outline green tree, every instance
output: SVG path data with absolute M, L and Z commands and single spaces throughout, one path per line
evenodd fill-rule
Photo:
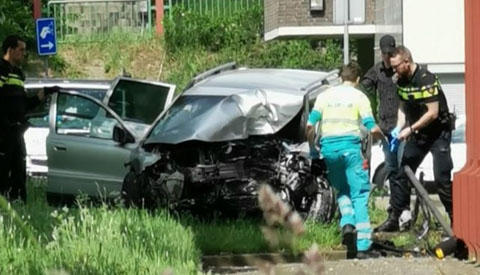
M 0 0 L 0 39 L 2 42 L 6 36 L 14 34 L 21 36 L 27 40 L 27 43 L 31 48 L 34 44 L 34 32 L 35 34 L 33 16 L 32 12 L 31 1 L 25 0 Z

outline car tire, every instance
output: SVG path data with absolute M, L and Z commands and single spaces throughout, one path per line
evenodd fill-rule
M 372 182 L 372 190 L 377 189 L 385 189 L 389 192 L 389 185 L 387 177 L 388 176 L 387 169 L 385 163 L 383 163 L 379 165 L 379 166 L 376 170 L 373 177 Z
M 390 196 L 390 184 L 387 178 L 388 174 L 387 173 L 387 169 L 384 162 L 378 166 L 375 172 L 372 180 L 371 189 L 369 197 L 369 207 L 373 209 L 377 208 L 377 198 L 382 198 Z
M 141 191 L 139 178 L 134 171 L 128 172 L 123 181 L 121 195 L 124 202 L 127 207 L 144 207 L 144 200 L 141 194 Z
M 301 113 L 302 111 L 300 119 L 299 128 L 297 132 L 298 134 L 297 139 L 300 143 L 301 142 L 307 141 L 305 134 L 308 120 L 309 113 L 305 112 L 303 107 L 301 110 Z
M 331 222 L 334 217 L 336 210 L 336 202 L 334 193 L 333 189 L 326 179 L 321 185 L 318 191 L 311 195 L 310 198 L 311 198 L 308 206 L 306 218 L 322 223 L 326 223 Z

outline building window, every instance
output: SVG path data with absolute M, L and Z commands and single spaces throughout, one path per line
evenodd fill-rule
M 313 11 L 323 11 L 323 0 L 310 0 L 310 10 Z

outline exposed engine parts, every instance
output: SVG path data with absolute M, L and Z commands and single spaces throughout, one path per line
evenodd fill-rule
M 322 160 L 311 161 L 307 154 L 301 150 L 301 146 L 295 145 L 290 145 L 279 139 L 258 138 L 241 141 L 218 143 L 207 143 L 191 142 L 156 151 L 160 153 L 160 159 L 153 165 L 146 168 L 139 177 L 141 197 L 154 206 L 167 206 L 171 208 L 190 208 L 195 206 L 212 207 L 217 206 L 222 209 L 230 208 L 240 212 L 249 212 L 258 210 L 257 193 L 261 184 L 269 184 L 286 201 L 305 218 L 310 217 L 320 221 L 329 221 L 332 217 L 335 210 L 335 204 L 332 189 L 326 179 L 326 167 Z

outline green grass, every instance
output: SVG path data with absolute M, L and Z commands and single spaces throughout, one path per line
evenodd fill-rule
M 191 229 L 182 225 L 178 220 L 163 211 L 152 213 L 142 210 L 108 206 L 88 207 L 81 203 L 78 207 L 66 208 L 54 208 L 47 205 L 41 195 L 41 189 L 31 185 L 29 189 L 30 198 L 27 204 L 16 203 L 12 205 L 25 225 L 39 243 L 29 242 L 13 219 L 10 212 L 2 211 L 0 233 L 0 263 L 0 274 L 45 274 L 52 270 L 63 270 L 72 274 L 158 274 L 169 268 L 177 274 L 197 274 L 200 266 L 200 252 L 194 241 L 194 235 Z
M 404 249 L 408 250 L 420 248 L 421 249 L 429 248 L 433 247 L 441 241 L 442 237 L 442 229 L 433 222 L 431 222 L 429 226 L 430 226 L 430 230 L 428 234 L 425 238 L 421 240 L 417 240 L 416 233 L 412 230 L 402 232 L 393 234 L 381 234 L 377 235 L 378 239 L 381 240 L 387 239 L 393 242 L 395 247 Z M 384 210 L 375 206 L 373 203 L 369 203 L 370 209 L 369 208 L 371 221 L 373 227 L 377 226 L 387 219 L 388 213 Z M 421 224 L 424 220 L 423 212 L 422 214 L 421 211 L 415 225 L 416 229 L 420 228 Z M 445 216 L 444 218 L 448 220 Z
M 340 233 L 337 223 L 323 225 L 310 221 L 306 223 L 306 233 L 302 236 L 297 237 L 291 235 L 287 230 L 278 229 L 276 232 L 281 240 L 280 246 L 272 246 L 266 241 L 260 228 L 263 224 L 262 220 L 248 219 L 226 220 L 216 220 L 208 222 L 202 222 L 192 218 L 184 218 L 183 221 L 193 230 L 195 237 L 195 242 L 204 255 L 230 254 L 247 253 L 281 252 L 292 253 L 300 253 L 310 248 L 313 243 L 318 243 L 320 250 L 328 250 L 341 249 L 340 242 Z
M 301 236 L 294 236 L 283 228 L 276 231 L 281 241 L 277 246 L 270 245 L 264 237 L 261 228 L 265 224 L 261 219 L 247 218 L 228 219 L 217 217 L 206 221 L 187 214 L 173 214 L 160 210 L 152 212 L 136 209 L 128 209 L 110 204 L 93 205 L 83 198 L 79 198 L 77 204 L 72 207 L 51 207 L 46 202 L 43 181 L 31 180 L 28 184 L 28 204 L 14 202 L 11 206 L 3 205 L 1 209 L 0 224 L 0 274 L 48 274 L 52 271 L 64 271 L 70 274 L 158 274 L 169 268 L 177 274 L 196 274 L 200 272 L 201 255 L 277 252 L 299 254 L 317 243 L 321 251 L 339 250 L 344 248 L 339 244 L 341 238 L 338 222 L 323 225 L 310 221 L 306 221 L 306 232 Z M 410 249 L 416 246 L 435 245 L 440 239 L 440 232 L 434 229 L 425 242 L 419 244 L 411 232 L 403 233 L 388 237 L 399 247 Z M 372 224 L 377 225 L 386 218 L 386 211 L 377 208 L 370 210 Z
M 260 219 L 239 218 L 232 220 L 217 218 L 208 221 L 199 219 L 187 214 L 171 214 L 161 210 L 152 212 L 136 209 L 128 209 L 110 204 L 93 205 L 84 198 L 78 198 L 75 207 L 55 207 L 47 205 L 44 190 L 44 181 L 32 180 L 28 182 L 28 203 L 15 202 L 2 208 L 0 219 L 0 257 L 0 274 L 48 274 L 54 271 L 64 271 L 70 274 L 158 274 L 167 269 L 171 269 L 177 274 L 196 274 L 200 272 L 201 255 L 274 252 L 301 253 L 317 242 L 322 250 L 338 249 L 340 240 L 338 224 L 322 225 L 307 221 L 307 231 L 302 237 L 293 237 L 279 228 L 279 236 L 284 239 L 282 245 L 275 247 L 269 245 L 263 236 L 261 227 L 265 223 Z

